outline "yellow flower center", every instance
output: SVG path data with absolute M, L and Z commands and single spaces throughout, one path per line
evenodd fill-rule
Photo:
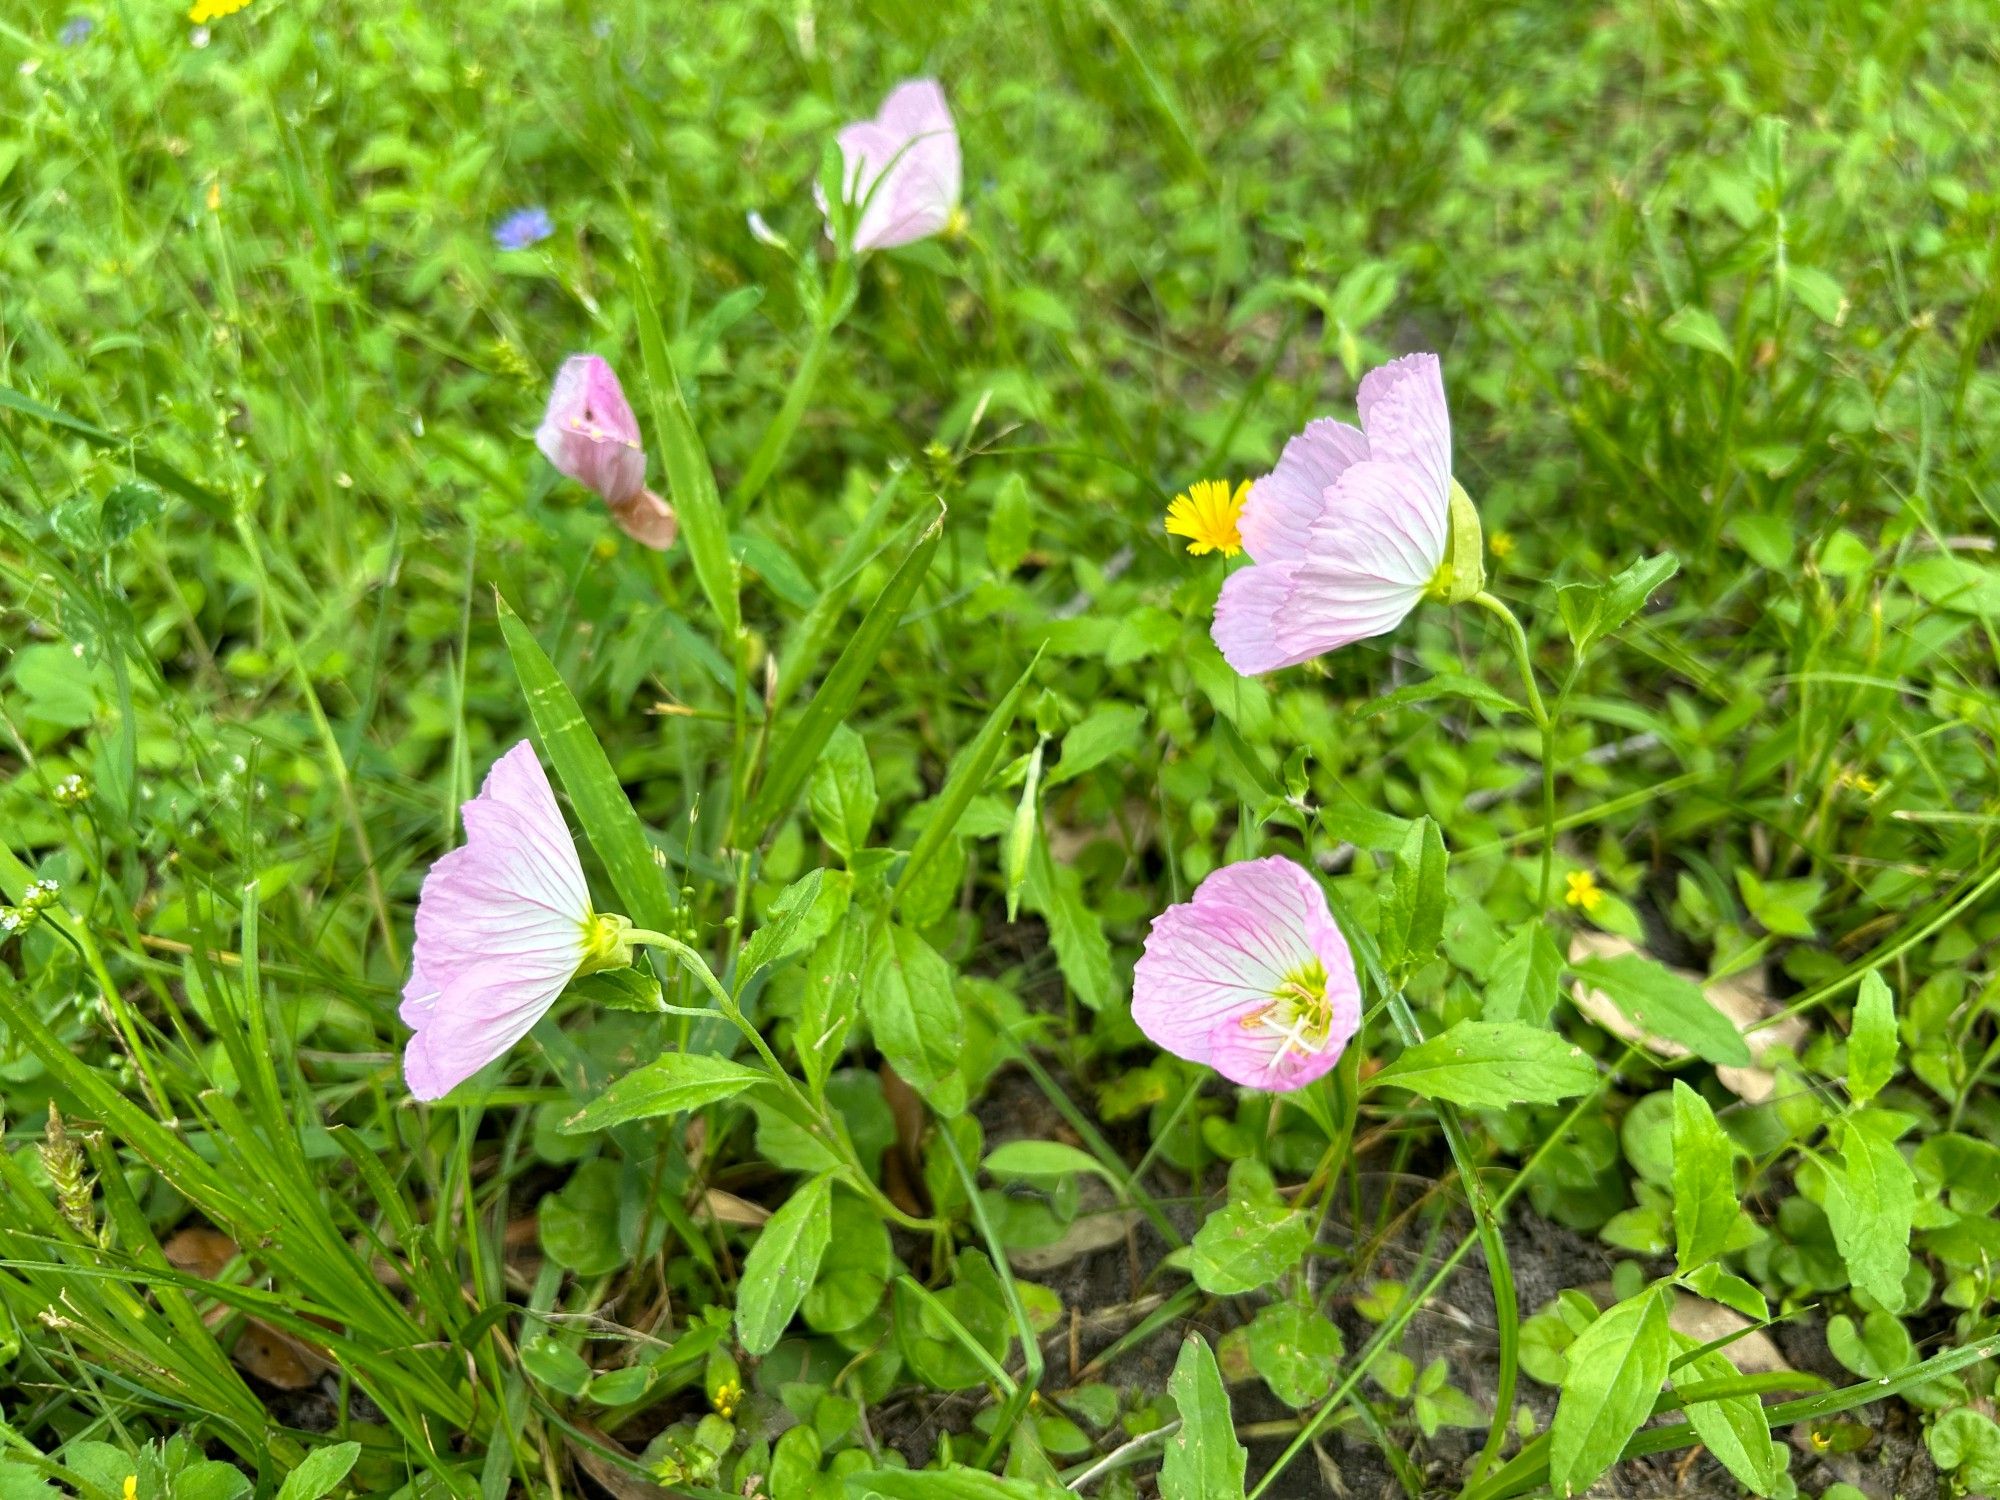
M 1250 482 L 1240 483 L 1233 492 L 1225 480 L 1202 480 L 1191 484 L 1188 491 L 1175 497 L 1168 509 L 1165 526 L 1167 533 L 1189 539 L 1189 555 L 1200 556 L 1219 550 L 1225 557 L 1237 556 L 1243 546 L 1239 522 L 1250 491 Z
M 592 913 L 583 920 L 584 956 L 578 970 L 579 975 L 627 967 L 632 964 L 632 945 L 627 936 L 633 925 L 621 915 Z
M 247 7 L 251 0 L 196 0 L 186 15 L 191 23 L 201 25 L 231 15 Z
M 1324 1050 L 1333 1020 L 1324 965 L 1314 959 L 1286 978 L 1279 986 L 1269 1004 L 1243 1017 L 1239 1024 L 1246 1030 L 1265 1029 L 1278 1033 L 1282 1039 L 1270 1065 L 1273 1071 L 1289 1052 L 1312 1053 Z
M 1595 913 L 1605 900 L 1605 893 L 1598 884 L 1593 872 L 1587 871 L 1574 871 L 1567 874 L 1565 900 L 1568 905 L 1581 909 L 1587 914 Z

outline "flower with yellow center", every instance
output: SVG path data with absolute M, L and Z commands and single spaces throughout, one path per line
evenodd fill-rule
M 1188 554 L 1199 557 L 1218 550 L 1224 557 L 1234 557 L 1242 551 L 1243 542 L 1239 524 L 1251 487 L 1246 480 L 1232 492 L 1226 480 L 1203 480 L 1192 483 L 1186 492 L 1175 497 L 1168 509 L 1165 525 L 1166 532 L 1189 539 Z
M 1593 915 L 1605 901 L 1605 891 L 1599 886 L 1593 871 L 1570 871 L 1566 876 L 1566 904 Z
M 1496 531 L 1489 539 L 1489 548 L 1495 560 L 1504 560 L 1516 550 L 1516 541 L 1508 531 Z
M 187 13 L 189 21 L 198 26 L 226 17 L 244 9 L 250 4 L 250 0 L 196 0 Z

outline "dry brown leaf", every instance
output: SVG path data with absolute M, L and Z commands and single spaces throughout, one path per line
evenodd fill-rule
M 321 1374 L 332 1368 L 332 1361 L 314 1345 L 255 1317 L 246 1316 L 229 1357 L 245 1372 L 280 1390 L 299 1390 L 311 1386 Z M 206 1226 L 190 1226 L 174 1233 L 161 1248 L 170 1265 L 187 1274 L 209 1281 L 217 1281 L 240 1252 L 236 1242 L 224 1233 Z M 203 1314 L 204 1323 L 213 1326 L 228 1318 L 232 1309 L 220 1303 Z
M 1703 1345 L 1750 1329 L 1727 1346 L 1723 1351 L 1743 1374 L 1777 1373 L 1792 1369 L 1767 1333 L 1735 1310 L 1685 1292 L 1677 1292 L 1669 1316 L 1669 1327 Z
M 1700 973 L 1666 965 L 1675 974 L 1701 987 L 1709 1001 L 1743 1032 L 1754 1062 L 1748 1067 L 1719 1066 L 1716 1078 L 1749 1104 L 1768 1102 L 1776 1090 L 1776 1075 L 1762 1064 L 1768 1055 L 1781 1048 L 1796 1052 L 1810 1034 L 1803 1019 L 1791 1015 L 1753 1032 L 1746 1029 L 1780 1011 L 1751 975 L 1743 974 L 1709 983 Z M 1677 1042 L 1642 1031 L 1603 991 L 1578 983 L 1572 988 L 1576 1007 L 1598 1026 L 1627 1043 L 1636 1042 L 1663 1059 L 1689 1057 L 1689 1050 Z M 1634 954 L 1650 957 L 1625 939 L 1596 931 L 1581 931 L 1573 939 L 1573 949 L 1590 958 L 1611 959 Z
M 719 1189 L 709 1189 L 704 1194 L 696 1217 L 711 1218 L 723 1224 L 754 1228 L 761 1227 L 772 1217 L 769 1209 Z

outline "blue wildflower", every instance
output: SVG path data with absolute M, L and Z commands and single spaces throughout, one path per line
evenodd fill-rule
M 520 250 L 528 248 L 552 236 L 556 229 L 545 207 L 534 206 L 514 211 L 499 221 L 492 233 L 494 243 L 502 250 Z
M 96 21 L 91 16 L 79 14 L 71 18 L 62 28 L 59 33 L 59 39 L 63 45 L 73 47 L 81 44 L 93 34 L 96 28 Z

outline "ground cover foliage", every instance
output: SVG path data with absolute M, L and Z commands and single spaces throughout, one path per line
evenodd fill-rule
M 2000 1488 L 1993 1357 L 2000 1178 L 1994 437 L 1996 63 L 1985 5 L 1050 3 L 637 5 L 50 7 L 0 17 L 0 1080 L 0 1494 L 153 1497 L 554 1494 L 916 1497 L 1648 1494 L 1973 1495 Z M 1352 419 L 1363 374 L 1413 350 L 1439 355 L 1485 599 L 1425 602 L 1392 632 L 1265 677 L 1231 671 L 1209 633 L 1231 558 L 1192 555 L 1162 519 L 1196 480 L 1255 480 L 1310 418 Z M 424 872 L 468 836 L 458 810 L 523 738 L 548 772 L 595 904 L 659 941 L 576 979 L 524 1042 L 434 1103 L 411 1098 L 400 1014 Z M 1153 1045 L 1131 1014 L 1150 923 L 1223 867 L 1276 855 L 1312 871 L 1354 956 L 1363 1022 L 1323 1080 L 1284 1094 L 1238 1087 Z M 829 242 L 814 185 L 842 188 L 833 136 L 917 76 L 942 82 L 964 152 L 963 212 L 943 233 L 854 257 Z M 649 550 L 535 449 L 557 367 L 584 350 L 620 372 L 679 540 Z

